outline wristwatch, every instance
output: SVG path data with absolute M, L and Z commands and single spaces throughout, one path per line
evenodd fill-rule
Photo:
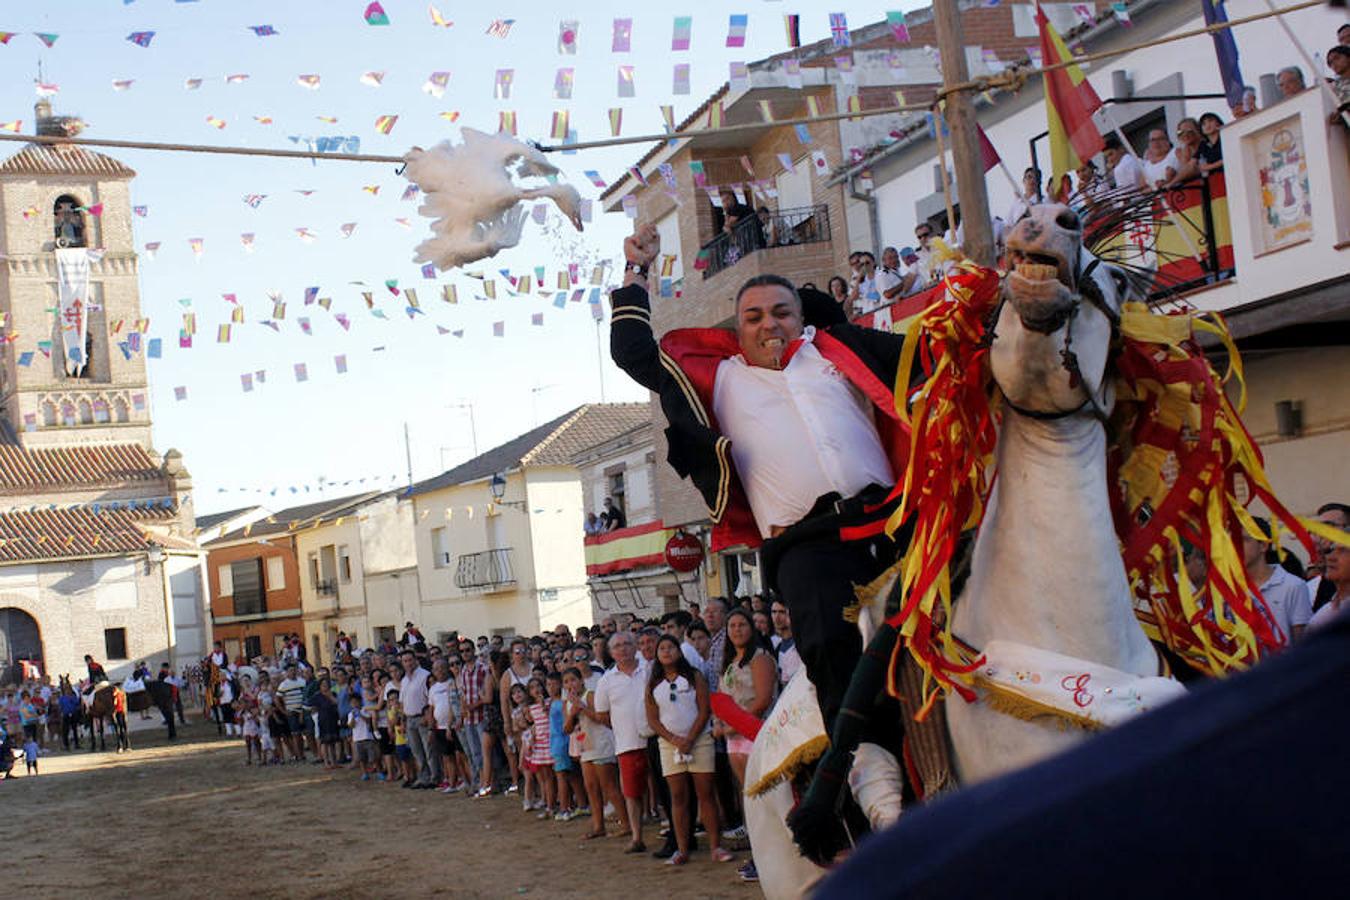
M 625 264 L 625 271 L 633 273 L 645 278 L 648 276 L 650 264 L 639 264 L 629 261 Z

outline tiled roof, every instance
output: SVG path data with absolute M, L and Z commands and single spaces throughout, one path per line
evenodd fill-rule
M 496 473 L 531 465 L 572 465 L 575 455 L 587 448 L 612 439 L 650 421 L 650 409 L 647 403 L 626 403 L 622 404 L 587 404 L 521 435 L 433 478 L 414 484 L 412 494 L 420 494 L 488 477 Z
M 195 526 L 200 532 L 205 532 L 238 516 L 259 508 L 255 505 L 248 506 L 231 510 L 197 516 Z
M 135 177 L 135 171 L 115 159 L 79 146 L 68 144 L 28 144 L 23 149 L 0 164 L 0 175 L 24 174 L 29 175 L 90 175 L 100 177 L 129 178 Z
M 0 492 L 10 493 L 78 486 L 106 485 L 160 481 L 164 477 L 159 466 L 141 444 L 128 443 L 44 448 L 26 448 L 12 444 L 0 444 Z
M 114 555 L 148 550 L 152 541 L 161 545 L 168 543 L 165 538 L 147 533 L 145 526 L 171 524 L 179 514 L 175 510 L 162 508 L 134 510 L 102 508 L 96 513 L 88 506 L 68 509 L 37 508 L 27 511 L 0 512 L 0 565 L 23 562 L 98 555 Z
M 203 547 L 236 541 L 245 538 L 258 538 L 281 534 L 315 524 L 326 516 L 337 514 L 370 500 L 383 496 L 387 492 L 372 491 L 346 497 L 314 502 L 281 510 L 249 525 L 243 526 L 217 538 L 204 542 Z

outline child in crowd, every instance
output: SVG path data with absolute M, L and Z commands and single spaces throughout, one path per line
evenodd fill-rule
M 354 702 L 350 705 L 347 722 L 354 742 L 354 759 L 362 771 L 361 780 L 368 781 L 378 768 L 379 760 L 379 751 L 372 723 L 375 703 L 371 703 L 368 713 L 365 703 L 353 697 Z M 368 676 L 362 679 L 363 697 L 373 697 L 373 684 Z M 379 779 L 384 780 L 384 774 L 379 772 Z
M 529 699 L 525 685 L 514 684 L 508 693 L 511 709 L 510 726 L 515 736 L 519 757 L 519 767 L 522 774 L 523 784 L 522 808 L 526 811 L 534 811 L 543 803 L 536 795 L 536 782 L 534 765 L 530 758 L 533 742 L 533 733 L 528 711 Z
M 386 699 L 386 710 L 392 742 L 394 747 L 397 770 L 393 778 L 401 774 L 403 786 L 411 786 L 416 779 L 411 750 L 407 743 L 406 721 L 399 698 L 399 691 L 395 689 L 388 692 Z
M 576 815 L 575 808 L 576 804 L 572 789 L 574 771 L 569 750 L 569 737 L 564 729 L 565 712 L 562 694 L 562 676 L 556 673 L 547 675 L 546 686 L 548 695 L 550 752 L 556 783 L 557 811 L 554 816 L 555 821 L 570 822 Z
M 527 689 L 531 703 L 527 711 L 531 726 L 531 743 L 529 760 L 534 767 L 535 778 L 541 789 L 544 805 L 537 818 L 544 819 L 554 816 L 555 790 L 551 744 L 549 702 L 544 684 L 537 676 L 530 680 Z
M 257 694 L 247 687 L 248 678 L 244 678 L 246 688 L 240 699 L 242 722 L 242 732 L 246 749 L 246 765 L 252 765 L 254 752 L 257 751 L 259 765 L 264 764 L 263 752 L 261 746 Z
M 321 755 L 325 768 L 331 770 L 339 767 L 341 755 L 340 746 L 340 731 L 339 708 L 337 700 L 333 693 L 331 680 L 326 677 L 319 680 L 319 692 L 314 701 L 321 748 Z
M 24 751 L 26 766 L 26 774 L 34 776 L 38 774 L 38 764 L 39 748 L 35 737 L 27 734 L 24 745 Z

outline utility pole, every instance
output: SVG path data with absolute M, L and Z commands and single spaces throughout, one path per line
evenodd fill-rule
M 413 485 L 413 471 L 409 430 L 409 425 L 405 420 L 404 427 L 405 449 L 407 468 L 408 488 L 410 492 Z
M 994 263 L 994 248 L 990 215 L 974 109 L 969 92 L 959 91 L 945 96 L 945 119 L 951 135 L 955 177 L 958 187 L 964 238 L 963 249 L 966 255 L 978 264 L 988 266 Z M 933 11 L 945 87 L 969 81 L 957 0 L 933 0 Z M 949 226 L 955 234 L 956 222 L 949 222 Z M 936 125 L 940 134 L 941 122 Z

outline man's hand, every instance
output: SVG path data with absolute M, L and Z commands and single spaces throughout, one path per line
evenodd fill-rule
M 641 266 L 650 266 L 660 253 L 660 236 L 654 225 L 644 224 L 638 227 L 633 235 L 626 238 L 624 242 L 624 253 L 626 261 Z

